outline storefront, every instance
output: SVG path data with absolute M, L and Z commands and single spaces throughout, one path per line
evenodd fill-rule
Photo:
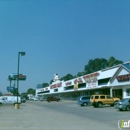
M 66 81 L 62 81 L 58 80 L 53 82 L 50 86 L 46 87 L 47 88 L 36 89 L 36 96 L 45 96 L 43 97 L 52 96 L 56 96 L 62 98 L 60 99 L 64 99 L 77 100 L 78 97 L 82 95 L 86 95 L 99 94 L 107 94 L 113 96 L 111 97 L 116 97 L 123 98 L 130 97 L 130 67 L 129 62 L 121 65 L 119 65 L 109 68 L 89 74 L 70 80 Z

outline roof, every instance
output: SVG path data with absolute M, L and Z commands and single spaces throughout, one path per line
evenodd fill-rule
M 118 70 L 119 66 L 117 66 L 112 68 L 111 68 L 99 71 L 100 75 L 98 76 L 98 80 L 101 79 L 103 79 L 113 77 L 113 76 L 116 72 Z
M 123 66 L 129 70 L 130 70 L 130 63 L 125 63 L 127 64 L 122 64 Z

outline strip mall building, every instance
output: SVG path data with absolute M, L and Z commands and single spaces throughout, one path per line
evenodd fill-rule
M 58 80 L 54 82 L 49 86 L 45 88 L 36 89 L 36 96 L 42 96 L 46 97 L 51 96 L 55 96 L 60 98 L 63 99 L 77 100 L 78 97 L 82 95 L 86 95 L 99 94 L 99 93 L 111 95 L 113 97 L 125 98 L 129 97 L 130 99 L 130 62 L 128 62 L 112 67 L 102 70 L 89 74 L 70 80 L 66 81 L 62 81 Z

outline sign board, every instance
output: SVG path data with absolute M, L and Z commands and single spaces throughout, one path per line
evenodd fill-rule
M 17 76 L 19 79 L 20 80 L 26 80 L 26 76 L 22 74 L 21 75 L 20 73 L 18 77 L 17 74 L 11 74 L 8 76 L 8 80 L 17 80 Z
M 7 91 L 14 91 L 15 89 L 15 87 L 13 86 L 7 86 Z
M 37 89 L 42 88 L 42 84 L 37 84 L 37 87 L 35 88 L 39 88 Z

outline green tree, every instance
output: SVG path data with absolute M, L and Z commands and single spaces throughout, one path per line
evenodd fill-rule
M 13 93 L 14 96 L 17 96 L 17 91 L 19 96 L 20 95 L 17 88 L 16 88 L 12 91 L 10 92 Z
M 47 83 L 42 83 L 42 87 L 44 88 L 49 86 L 49 84 Z
M 23 98 L 28 99 L 28 93 L 26 92 L 22 93 L 21 92 L 21 97 L 25 97 Z
M 3 96 L 3 94 L 0 90 L 0 96 Z
M 66 80 L 70 80 L 76 77 L 70 74 L 67 74 L 67 75 L 61 78 L 61 80 L 68 81 Z
M 123 62 L 123 61 L 115 59 L 112 55 L 108 60 L 108 67 L 111 67 L 115 65 L 122 64 Z
M 50 82 L 51 85 L 53 82 L 53 78 Z
M 31 88 L 30 88 L 27 90 L 27 94 L 31 94 L 35 95 L 35 90 Z
M 85 74 L 87 74 L 95 72 L 99 70 L 107 68 L 108 64 L 107 60 L 103 58 L 99 59 L 101 58 L 95 58 L 97 59 L 92 60 L 94 59 L 89 60 L 88 64 L 84 66 L 86 67 L 84 68 Z
M 83 76 L 85 73 L 83 72 L 78 72 L 77 75 L 77 77 Z

